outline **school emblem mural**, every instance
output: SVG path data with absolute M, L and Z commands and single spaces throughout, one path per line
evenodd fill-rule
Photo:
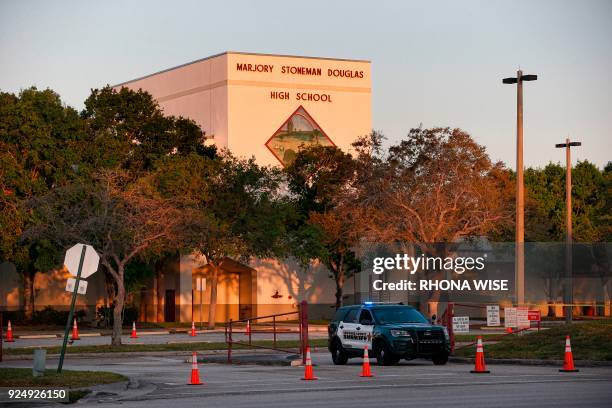
M 266 146 L 281 163 L 285 167 L 289 165 L 295 158 L 298 151 L 302 148 L 314 145 L 329 146 L 336 146 L 331 140 L 301 105 L 282 125 L 265 144 Z

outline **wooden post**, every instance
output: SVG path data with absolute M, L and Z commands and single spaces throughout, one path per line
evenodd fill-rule
M 516 182 L 516 208 L 515 251 L 515 279 L 516 303 L 520 306 L 524 304 L 525 300 L 524 293 L 525 287 L 524 264 L 524 202 L 523 147 L 523 82 L 537 80 L 537 75 L 523 75 L 523 73 L 519 68 L 516 78 L 504 78 L 502 82 L 505 84 L 517 84 L 517 135 L 516 168 L 517 179 Z
M 454 314 L 454 304 L 452 303 L 448 303 L 447 310 L 447 329 L 449 333 L 449 337 L 451 345 L 451 354 L 454 353 L 455 347 L 455 339 L 452 322 Z
M 516 235 L 515 239 L 516 243 L 515 260 L 516 264 L 515 267 L 517 299 L 517 303 L 520 307 L 525 302 L 524 295 L 525 284 L 524 267 L 524 181 L 523 150 L 523 96 L 522 71 L 518 69 L 517 74 L 517 145 L 516 168 L 517 179 L 516 194 Z
M 564 287 L 565 319 L 566 324 L 572 323 L 573 305 L 573 279 L 572 275 L 573 265 L 572 255 L 573 245 L 572 210 L 571 192 L 572 188 L 571 175 L 571 146 L 581 146 L 581 142 L 571 142 L 568 137 L 564 143 L 554 145 L 557 148 L 566 148 L 566 235 L 565 258 L 565 282 Z
M 305 300 L 300 303 L 300 314 L 301 342 L 301 349 L 303 364 L 306 364 L 306 349 L 308 346 L 308 304 Z
M 230 363 L 231 363 L 232 346 L 232 319 L 230 319 L 229 322 L 229 329 L 228 340 L 227 345 L 228 343 L 228 349 L 227 362 Z
M 273 348 L 276 348 L 277 335 L 276 330 L 276 316 L 273 316 Z

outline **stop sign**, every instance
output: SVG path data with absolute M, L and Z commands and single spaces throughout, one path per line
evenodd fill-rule
M 68 270 L 73 275 L 77 275 L 78 269 L 83 247 L 85 247 L 85 255 L 82 268 L 81 275 L 80 277 L 84 279 L 88 277 L 97 271 L 100 257 L 92 246 L 84 244 L 77 244 L 66 251 L 64 264 Z

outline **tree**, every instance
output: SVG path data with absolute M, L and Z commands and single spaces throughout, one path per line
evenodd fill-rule
M 80 115 L 86 120 L 89 142 L 85 160 L 94 168 L 120 168 L 134 172 L 141 172 L 153 169 L 157 160 L 168 155 L 187 155 L 193 153 L 205 156 L 215 155 L 215 148 L 205 146 L 205 135 L 197 124 L 189 119 L 164 115 L 158 104 L 149 93 L 141 90 L 136 91 L 123 87 L 118 90 L 107 86 L 101 89 L 94 89 L 85 102 L 85 108 Z
M 582 256 L 582 262 L 575 261 L 574 274 L 583 264 L 589 272 L 594 272 L 599 278 L 602 290 L 602 299 L 605 303 L 609 302 L 610 273 L 608 252 L 604 243 L 610 241 L 611 234 L 610 219 L 612 201 L 610 164 L 603 171 L 587 161 L 582 161 L 572 168 L 572 213 L 574 250 L 576 258 Z M 527 201 L 526 237 L 528 241 L 561 242 L 566 240 L 566 217 L 565 187 L 566 169 L 561 164 L 550 163 L 543 168 L 528 169 L 526 173 Z M 540 268 L 543 272 L 543 278 L 554 289 L 563 269 L 560 265 L 556 268 Z M 552 315 L 552 303 L 558 299 L 554 294 L 548 298 Z M 587 256 L 582 252 L 588 252 Z
M 365 163 L 358 167 L 367 173 L 359 184 L 357 200 L 361 208 L 360 224 L 364 225 L 364 234 L 381 242 L 407 242 L 420 244 L 425 253 L 433 249 L 429 244 L 454 242 L 462 237 L 488 234 L 511 219 L 511 211 L 506 204 L 511 190 L 510 180 L 501 163 L 492 163 L 483 147 L 479 145 L 466 133 L 459 129 L 439 128 L 427 129 L 417 128 L 411 130 L 406 139 L 388 149 L 386 156 L 381 154 L 379 140 L 371 143 L 360 142 L 360 159 Z M 363 146 L 373 149 L 373 157 L 365 152 Z
M 490 234 L 512 218 L 511 208 L 507 204 L 512 191 L 509 178 L 501 163 L 492 163 L 483 147 L 479 145 L 465 132 L 459 129 L 439 128 L 426 129 L 416 128 L 409 131 L 407 138 L 383 152 L 381 135 L 375 134 L 361 140 L 355 145 L 358 155 L 360 174 L 353 200 L 358 208 L 353 218 L 361 230 L 360 234 L 368 242 L 399 244 L 405 252 L 412 252 L 418 249 L 424 254 L 443 258 L 453 252 L 453 244 L 463 237 L 472 237 Z M 429 295 L 429 300 L 439 300 L 440 292 L 435 291 Z M 428 274 L 439 277 L 443 270 L 430 270 Z
M 44 196 L 52 198 L 59 203 L 58 194 L 83 190 L 89 184 L 100 186 L 99 176 L 107 170 L 135 183 L 146 176 L 160 158 L 190 154 L 214 156 L 217 150 L 204 145 L 204 134 L 194 122 L 187 119 L 164 116 L 158 105 L 148 93 L 124 88 L 118 91 L 108 86 L 100 90 L 94 90 L 85 103 L 86 108 L 80 115 L 73 109 L 63 105 L 58 95 L 50 90 L 39 91 L 34 88 L 23 91 L 19 96 L 4 93 L 0 94 L 0 141 L 2 160 L 0 167 L 0 203 L 2 210 L 0 221 L 3 230 L 11 232 L 0 237 L 0 250 L 3 256 L 22 266 L 24 273 L 24 288 L 27 315 L 31 315 L 34 303 L 32 286 L 35 272 L 57 266 L 61 261 L 63 249 L 56 246 L 56 240 L 47 239 L 45 235 L 28 234 L 28 239 L 22 239 L 24 231 L 35 231 L 46 226 L 37 224 L 44 218 L 24 204 Z M 86 223 L 87 219 L 77 219 L 76 223 Z M 87 212 L 74 214 L 87 216 Z M 109 275 L 118 271 L 108 270 Z
M 161 253 L 176 245 L 178 236 L 182 223 L 181 213 L 173 200 L 161 197 L 145 180 L 132 177 L 129 173 L 121 170 L 103 170 L 95 176 L 93 183 L 76 183 L 52 190 L 49 194 L 35 198 L 32 206 L 40 218 L 36 226 L 25 232 L 27 237 L 35 240 L 45 238 L 56 242 L 60 247 L 67 248 L 77 242 L 91 244 L 99 254 L 101 262 L 114 281 L 112 345 L 121 345 L 122 317 L 126 294 L 125 277 L 126 267 L 134 260 Z
M 252 256 L 265 257 L 280 253 L 284 236 L 286 215 L 290 210 L 286 202 L 279 193 L 280 173 L 276 169 L 258 166 L 253 159 L 247 160 L 237 159 L 226 151 L 214 158 L 192 155 L 185 157 L 169 157 L 159 166 L 155 176 L 155 183 L 166 197 L 181 196 L 181 211 L 187 222 L 182 235 L 183 249 L 196 251 L 205 256 L 207 263 L 211 267 L 209 278 L 211 293 L 208 322 L 208 328 L 215 328 L 215 322 L 218 279 L 225 260 L 230 259 L 246 261 Z
M 550 163 L 542 168 L 528 168 L 525 173 L 526 199 L 526 241 L 539 242 L 561 242 L 565 240 L 566 231 L 565 210 L 565 188 L 566 168 L 557 163 Z M 588 161 L 582 161 L 572 168 L 572 184 L 573 240 L 580 242 L 605 242 L 610 240 L 610 191 L 609 187 L 610 171 L 601 170 Z M 513 231 L 508 231 L 507 240 L 513 240 Z
M 80 160 L 80 148 L 85 137 L 85 125 L 75 110 L 62 104 L 60 96 L 48 89 L 40 91 L 33 87 L 22 91 L 19 95 L 0 93 L 0 228 L 3 232 L 0 238 L 0 257 L 16 264 L 23 277 L 23 289 L 26 319 L 31 319 L 34 309 L 34 278 L 37 271 L 50 268 L 58 258 L 57 248 L 45 241 L 27 243 L 20 241 L 21 234 L 33 221 L 24 203 L 36 195 L 44 194 L 53 188 L 67 184 L 78 178 L 79 174 L 75 171 Z
M 356 175 L 356 163 L 350 154 L 345 153 L 336 147 L 330 147 L 315 145 L 301 150 L 287 169 L 290 190 L 295 195 L 300 217 L 294 228 L 297 232 L 314 227 L 320 232 L 312 236 L 320 245 L 308 245 L 317 252 L 310 252 L 309 257 L 320 260 L 329 270 L 336 286 L 335 296 L 336 300 L 335 304 L 336 308 L 342 307 L 344 283 L 348 277 L 359 269 L 359 263 L 353 251 L 358 239 L 352 216 L 353 204 L 349 198 Z

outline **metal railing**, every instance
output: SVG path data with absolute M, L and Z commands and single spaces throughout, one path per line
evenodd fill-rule
M 531 329 L 529 328 L 520 328 L 522 329 L 513 330 L 512 332 L 508 332 L 502 333 L 496 336 L 488 337 L 485 339 L 483 339 L 483 343 L 484 342 L 498 341 L 507 336 L 511 336 Z M 471 347 L 477 344 L 477 340 L 474 341 L 456 348 L 456 350 L 459 350 L 465 348 Z
M 306 348 L 308 345 L 308 305 L 306 301 L 302 301 L 298 306 L 298 310 L 294 312 L 289 312 L 262 316 L 258 316 L 246 319 L 234 320 L 231 319 L 225 323 L 225 340 L 227 344 L 227 361 L 231 364 L 233 346 L 237 345 L 261 349 L 265 349 L 278 351 L 286 353 L 294 354 L 295 350 L 288 349 L 277 347 L 279 333 L 292 333 L 292 331 L 283 330 L 279 332 L 277 324 L 277 318 L 293 315 L 297 315 L 298 319 L 298 331 L 293 333 L 299 334 L 299 353 L 302 358 L 302 363 L 305 364 L 306 354 Z M 271 347 L 259 344 L 253 344 L 253 335 L 257 333 L 272 333 L 273 337 Z M 256 330 L 253 323 L 264 319 L 272 319 L 272 330 Z M 248 337 L 248 341 L 236 341 L 233 336 L 237 333 L 245 333 Z M 247 331 L 241 330 L 240 332 L 236 331 L 236 324 L 245 325 L 251 329 Z

